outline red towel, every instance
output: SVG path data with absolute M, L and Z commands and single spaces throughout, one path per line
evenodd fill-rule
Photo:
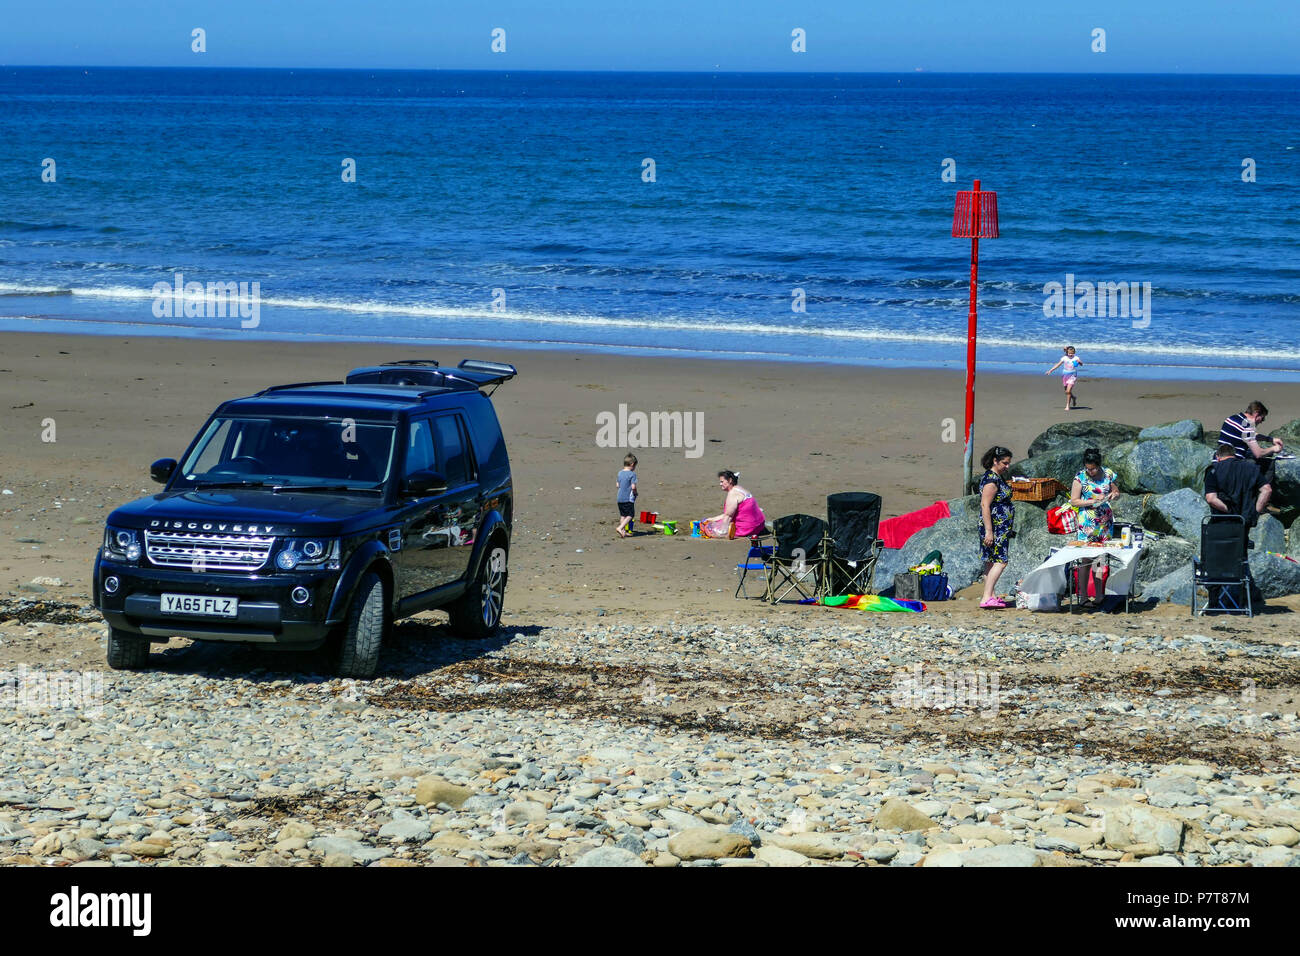
M 936 501 L 934 504 L 913 512 L 882 521 L 879 526 L 878 536 L 884 546 L 893 549 L 901 548 L 916 533 L 933 525 L 943 518 L 950 517 L 950 510 L 946 501 Z

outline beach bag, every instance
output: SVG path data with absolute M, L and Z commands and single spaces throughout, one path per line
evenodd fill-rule
M 931 573 L 933 574 L 918 575 L 919 583 L 920 599 L 924 602 L 933 602 L 949 600 L 952 592 L 948 584 L 948 576 L 943 573 Z
M 1018 592 L 1016 596 L 1016 608 L 1037 612 L 1052 612 L 1059 611 L 1060 607 L 1059 595 L 1052 593 L 1038 594 L 1023 592 Z
M 897 573 L 894 578 L 895 599 L 928 602 L 949 600 L 952 593 L 949 587 L 947 575 L 942 573 L 919 574 L 911 571 Z
M 914 572 L 907 571 L 898 573 L 894 577 L 894 595 L 895 599 L 916 601 L 920 600 L 920 593 L 922 576 Z
M 1091 573 L 1093 565 L 1090 563 L 1073 569 L 1074 581 L 1074 593 L 1081 595 L 1086 586 L 1088 600 L 1095 600 L 1099 597 L 1096 592 L 1094 575 Z M 1110 568 L 1106 565 L 1099 575 L 1104 596 L 1105 583 L 1109 575 Z
M 1046 514 L 1048 531 L 1054 534 L 1072 534 L 1078 530 L 1078 511 L 1072 506 L 1067 504 L 1056 508 L 1048 508 Z

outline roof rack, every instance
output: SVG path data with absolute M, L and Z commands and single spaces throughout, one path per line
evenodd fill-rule
M 346 384 L 365 385 L 399 385 L 432 387 L 444 390 L 477 390 L 490 387 L 489 395 L 502 383 L 518 375 L 516 368 L 509 364 L 467 359 L 462 361 L 455 371 L 439 367 L 437 362 L 428 359 L 388 362 L 378 366 L 359 367 L 351 370 L 346 377 Z M 411 374 L 404 373 L 407 368 Z
M 256 393 L 256 395 L 263 395 L 271 392 L 283 390 L 288 390 L 307 387 L 331 385 L 340 385 L 346 383 L 336 380 L 320 381 L 293 383 L 271 386 L 263 389 Z

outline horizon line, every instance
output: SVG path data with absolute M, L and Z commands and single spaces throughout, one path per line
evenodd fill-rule
M 1299 77 L 1300 73 L 1246 72 L 1189 72 L 1149 71 L 1127 72 L 1006 70 L 1002 71 L 976 70 L 933 70 L 927 69 L 867 71 L 861 70 L 814 70 L 800 71 L 755 69 L 745 70 L 695 70 L 534 68 L 498 69 L 451 67 L 342 67 L 320 66 L 214 66 L 67 64 L 0 64 L 0 70 L 15 69 L 120 70 L 249 71 L 394 73 L 479 73 L 488 74 L 539 73 L 666 75 L 879 76 L 1086 76 L 1109 77 L 1153 76 L 1186 77 Z

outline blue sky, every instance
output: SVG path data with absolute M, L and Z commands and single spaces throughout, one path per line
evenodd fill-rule
M 37 3 L 0 0 L 0 65 L 187 66 L 530 70 L 844 71 L 1073 72 L 1295 73 L 1300 62 L 1300 0 L 1104 0 L 1084 3 L 1055 0 L 800 0 L 796 3 L 773 0 L 539 0 L 455 2 L 428 0 L 227 0 L 167 3 L 163 0 L 49 0 Z M 207 53 L 191 52 L 191 29 L 206 30 Z M 491 30 L 506 30 L 506 52 L 490 52 Z M 807 53 L 791 51 L 791 30 L 806 30 Z M 1091 50 L 1093 29 L 1106 30 L 1106 53 Z

